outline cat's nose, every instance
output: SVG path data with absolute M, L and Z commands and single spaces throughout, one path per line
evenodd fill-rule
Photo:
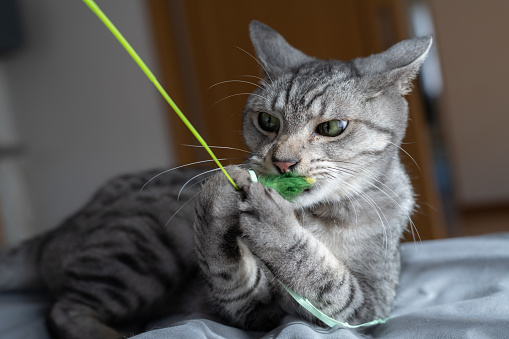
M 291 160 L 277 161 L 279 160 L 273 159 L 273 164 L 278 168 L 281 173 L 286 173 L 291 171 L 293 166 L 294 167 L 297 163 L 297 161 Z

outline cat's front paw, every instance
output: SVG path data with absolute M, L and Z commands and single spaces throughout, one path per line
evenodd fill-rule
M 204 185 L 199 195 L 195 205 L 195 219 L 193 226 L 196 247 L 200 249 L 204 257 L 209 257 L 213 255 L 217 257 L 217 253 L 221 253 L 226 257 L 234 260 L 238 259 L 240 251 L 237 243 L 237 239 L 241 234 L 239 227 L 239 220 L 240 212 L 238 208 L 239 203 L 243 198 L 245 193 L 241 190 L 236 190 L 222 172 L 218 172 L 209 179 Z M 250 184 L 250 174 L 245 170 L 238 166 L 226 166 L 226 170 L 240 189 Z
M 244 188 L 245 198 L 239 203 L 240 217 L 240 228 L 248 243 L 251 249 L 256 251 L 255 247 L 261 248 L 273 245 L 277 246 L 278 240 L 281 237 L 287 232 L 288 228 L 293 226 L 296 222 L 294 211 L 291 203 L 280 196 L 278 192 L 271 188 L 267 188 L 259 183 L 253 183 Z
M 231 223 L 236 223 L 239 214 L 238 209 L 238 202 L 242 199 L 243 195 L 242 188 L 250 185 L 250 176 L 248 172 L 240 167 L 231 165 L 224 168 L 234 181 L 240 190 L 236 190 L 231 183 L 222 172 L 218 172 L 210 178 L 207 181 L 203 186 L 197 200 L 196 211 L 198 217 L 202 218 L 210 223 L 217 221 L 217 226 L 227 229 Z M 231 218 L 231 222 L 223 222 Z

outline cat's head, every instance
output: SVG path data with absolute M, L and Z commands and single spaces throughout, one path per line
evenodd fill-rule
M 307 206 L 320 202 L 354 196 L 390 168 L 392 162 L 399 162 L 398 148 L 404 136 L 408 117 L 408 108 L 404 96 L 411 90 L 411 82 L 428 53 L 432 40 L 430 36 L 414 38 L 399 43 L 381 53 L 345 62 L 337 60 L 322 60 L 308 56 L 288 44 L 282 36 L 269 27 L 254 20 L 250 26 L 250 35 L 260 64 L 266 77 L 248 99 L 243 116 L 243 132 L 246 143 L 253 153 L 250 164 L 257 173 L 276 173 L 290 170 L 317 180 L 313 188 L 299 197 L 295 202 L 300 206 Z

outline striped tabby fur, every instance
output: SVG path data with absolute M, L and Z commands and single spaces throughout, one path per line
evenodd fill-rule
M 56 299 L 48 319 L 57 338 L 119 338 L 116 325 L 133 319 L 142 320 L 159 313 L 196 311 L 215 313 L 234 325 L 249 329 L 270 329 L 286 314 L 298 314 L 312 322 L 317 321 L 291 299 L 278 281 L 305 297 L 326 314 L 339 320 L 358 323 L 389 315 L 399 277 L 399 239 L 409 223 L 414 204 L 413 190 L 399 159 L 399 146 L 406 130 L 408 111 L 404 98 L 431 44 L 431 37 L 416 38 L 399 43 L 383 53 L 347 62 L 319 60 L 308 56 L 290 46 L 277 32 L 258 22 L 252 22 L 250 31 L 255 50 L 266 76 L 250 97 L 244 110 L 243 133 L 252 155 L 245 166 L 232 166 L 226 168 L 241 189 L 237 192 L 220 172 L 214 175 L 201 187 L 184 190 L 183 202 L 196 196 L 196 203 L 183 207 L 166 228 L 166 220 L 183 204 L 175 202 L 179 189 L 197 171 L 178 171 L 159 176 L 140 194 L 139 190 L 155 173 L 117 178 L 98 192 L 89 204 L 58 228 L 0 256 L 0 288 L 7 289 L 36 284 L 41 280 Z M 272 190 L 252 182 L 244 167 L 248 167 L 261 174 L 292 170 L 318 181 L 291 204 Z M 335 136 L 324 134 L 324 123 L 340 121 L 342 133 Z M 267 129 L 262 119 L 280 122 L 277 128 Z

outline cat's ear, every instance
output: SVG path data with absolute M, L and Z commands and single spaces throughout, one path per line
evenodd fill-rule
M 411 82 L 417 75 L 420 67 L 424 61 L 431 47 L 432 41 L 431 35 L 425 36 L 417 37 L 400 42 L 383 52 L 366 58 L 355 59 L 353 62 L 356 68 L 363 77 L 366 77 L 372 81 L 372 86 L 376 86 L 380 90 L 389 86 L 395 86 L 403 96 L 411 91 Z
M 250 24 L 249 28 L 250 32 L 250 36 L 258 59 L 264 70 L 268 75 L 281 73 L 287 70 L 293 69 L 309 61 L 314 60 L 314 58 L 308 56 L 293 47 L 277 32 L 268 26 L 258 21 L 254 20 Z

